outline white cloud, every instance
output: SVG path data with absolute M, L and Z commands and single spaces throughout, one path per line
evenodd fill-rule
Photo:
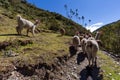
M 99 28 L 104 24 L 101 22 L 97 23 L 96 23 L 86 27 L 86 28 L 92 32 L 97 29 Z

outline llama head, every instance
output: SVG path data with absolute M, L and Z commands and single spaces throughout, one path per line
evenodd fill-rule
M 36 19 L 34 25 L 36 25 L 40 23 L 40 20 Z
M 17 15 L 17 20 L 21 18 L 21 16 L 19 15 Z

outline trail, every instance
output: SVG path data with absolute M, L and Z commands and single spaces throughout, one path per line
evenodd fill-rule
M 57 78 L 54 80 L 102 80 L 102 74 L 101 76 L 100 71 L 101 71 L 99 65 L 95 66 L 91 68 L 90 68 L 86 65 L 88 65 L 88 62 L 85 54 L 82 53 L 81 48 L 79 48 L 79 52 L 78 50 L 77 54 L 73 55 L 73 52 L 75 51 L 70 51 L 72 52 L 71 56 L 72 55 L 70 59 L 64 64 L 66 65 L 63 65 L 60 71 L 61 72 L 57 72 L 56 75 L 59 76 L 59 79 Z M 69 48 L 72 49 L 72 48 L 73 47 Z
M 26 77 L 28 76 L 24 76 L 20 74 L 21 73 L 15 71 L 11 73 L 13 74 L 10 76 L 9 77 L 7 80 L 103 80 L 103 70 L 101 70 L 100 65 L 101 60 L 100 59 L 98 55 L 97 58 L 97 65 L 90 68 L 89 66 L 88 68 L 88 61 L 86 55 L 84 54 L 83 53 L 80 47 L 79 50 L 76 54 L 76 52 L 72 46 L 68 49 L 70 49 L 71 56 L 70 57 L 66 62 L 62 63 L 60 63 L 59 70 L 58 70 L 51 72 L 50 73 L 48 77 L 47 73 L 45 76 L 43 71 L 41 72 L 39 72 L 39 74 L 43 74 L 44 79 L 40 79 L 40 76 L 36 75 Z

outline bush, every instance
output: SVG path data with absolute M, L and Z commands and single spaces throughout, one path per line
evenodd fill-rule
M 112 50 L 115 54 L 119 54 L 120 56 L 120 37 L 115 37 L 117 38 L 113 41 L 112 46 Z

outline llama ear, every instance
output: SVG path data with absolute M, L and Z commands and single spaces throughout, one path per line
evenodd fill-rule
M 22 17 L 19 15 L 17 15 L 17 19 L 20 19 Z
M 40 23 L 40 20 L 38 19 L 36 19 L 35 22 Z

